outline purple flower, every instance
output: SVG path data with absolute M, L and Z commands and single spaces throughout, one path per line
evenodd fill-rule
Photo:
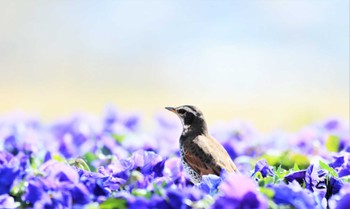
M 19 170 L 17 168 L 5 167 L 0 167 L 0 195 L 9 193 L 10 190 L 14 181 L 18 175 L 19 174 Z
M 331 176 L 327 182 L 327 191 L 325 197 L 328 200 L 331 196 L 336 194 L 339 193 L 340 190 L 343 185 L 343 182 L 336 178 L 332 177 Z
M 127 150 L 118 143 L 116 139 L 109 135 L 104 135 L 100 137 L 99 142 L 101 146 L 104 153 L 110 153 L 108 154 L 116 156 L 119 158 L 125 158 L 129 156 L 129 151 Z
M 163 173 L 164 177 L 168 178 L 168 185 L 173 184 L 180 188 L 183 188 L 189 185 L 193 185 L 189 179 L 187 175 L 184 171 L 180 161 L 180 158 L 174 157 L 175 158 L 171 158 L 165 161 Z
M 141 173 L 148 175 L 152 173 L 153 172 L 157 172 L 157 175 L 162 175 L 162 171 L 164 167 L 164 163 L 160 163 L 162 162 L 162 157 L 159 155 L 153 152 L 144 151 L 142 150 L 138 150 L 132 154 L 131 158 L 130 158 L 133 163 L 133 169 L 140 169 Z
M 149 200 L 144 197 L 140 196 L 135 196 L 125 191 L 121 191 L 116 194 L 114 198 L 126 200 L 126 207 L 135 209 L 142 208 L 148 209 L 149 208 L 169 209 L 173 209 L 172 208 L 168 202 L 163 198 L 157 195 L 152 195 Z
M 326 178 L 327 172 L 321 169 L 317 168 L 313 165 L 311 165 L 307 168 L 306 173 L 305 179 L 306 183 L 306 188 L 312 191 L 323 190 L 327 189 L 326 188 Z
M 19 145 L 18 140 L 19 142 L 18 138 L 13 135 L 11 135 L 6 138 L 5 138 L 4 142 L 4 146 L 5 150 L 11 153 L 16 154 L 19 152 Z
M 251 175 L 253 176 L 258 172 L 260 172 L 264 178 L 265 177 L 268 175 L 273 177 L 274 173 L 273 169 L 270 168 L 266 160 L 265 159 L 261 159 L 263 160 L 260 160 L 256 163 L 254 173 Z
M 210 175 L 206 175 L 202 176 L 201 182 L 197 185 L 195 186 L 204 192 L 208 194 L 213 195 L 217 193 L 219 184 L 220 184 L 222 180 L 221 177 L 215 175 L 209 174 Z
M 123 122 L 125 126 L 131 130 L 132 131 L 136 131 L 138 129 L 140 122 L 140 117 L 137 115 L 131 115 L 127 117 L 126 117 Z
M 168 199 L 169 204 L 173 207 L 171 208 L 193 208 L 187 203 L 189 202 L 193 203 L 200 200 L 204 197 L 203 193 L 199 190 L 193 187 L 188 187 L 181 190 L 175 189 L 168 189 L 166 195 Z
M 260 209 L 267 208 L 267 202 L 266 198 L 257 191 L 257 185 L 249 177 L 238 174 L 229 174 L 224 181 L 220 184 L 219 189 L 223 195 L 218 197 L 212 207 L 216 209 L 221 208 L 253 208 Z
M 306 171 L 307 170 L 302 170 L 294 172 L 293 172 L 285 176 L 284 179 L 288 182 L 293 182 L 294 180 L 298 182 L 299 184 L 303 184 L 304 181 L 305 183 Z
M 145 186 L 155 178 L 163 176 L 164 165 L 166 161 L 162 159 L 162 157 L 154 152 L 150 152 L 142 150 L 138 150 L 132 154 L 132 156 L 127 159 L 122 159 L 115 161 L 106 167 L 99 168 L 99 172 L 104 175 L 109 175 L 115 178 L 121 179 L 128 180 L 133 170 L 139 171 L 143 175 L 147 177 L 142 184 Z M 137 182 L 140 183 L 142 182 Z
M 15 202 L 13 197 L 8 195 L 9 194 L 2 194 L 4 195 L 0 195 L 0 208 L 12 209 L 17 208 L 18 208 L 20 204 L 17 202 Z
M 341 198 L 337 204 L 336 208 L 334 209 L 349 209 L 350 207 L 350 200 L 349 202 L 350 197 L 350 193 L 345 194 L 342 198 Z
M 96 147 L 96 141 L 91 139 L 97 139 L 100 131 L 101 131 L 99 125 L 94 118 L 82 115 L 75 115 L 65 120 L 54 123 L 49 131 L 53 138 L 58 144 L 54 148 L 67 158 L 82 155 L 89 151 L 93 151 Z
M 345 185 L 344 185 L 340 192 L 340 197 L 336 204 L 336 205 L 335 209 L 346 209 L 350 208 L 350 200 L 349 202 L 350 196 L 350 185 L 349 183 Z
M 25 195 L 23 197 L 24 201 L 27 201 L 32 204 L 36 207 L 48 207 L 52 208 L 69 207 L 73 204 L 85 204 L 90 202 L 90 195 L 89 191 L 84 184 L 80 182 L 79 177 L 78 171 L 67 165 L 54 161 L 48 161 L 40 167 L 40 171 L 42 172 L 44 176 L 37 176 L 33 177 L 29 180 Z
M 315 166 L 311 165 L 307 170 L 303 170 L 292 173 L 284 177 L 287 182 L 290 183 L 296 180 L 299 184 L 303 185 L 304 181 L 306 184 L 306 188 L 313 192 L 314 194 L 317 198 L 318 204 L 321 204 L 323 198 L 326 198 L 327 200 L 333 195 L 338 193 L 342 185 L 342 183 L 340 180 L 333 177 L 327 177 L 326 173 L 324 170 L 315 168 Z
M 64 189 L 63 185 L 58 184 L 50 179 L 34 178 L 28 182 L 28 186 L 25 195 L 23 196 L 23 200 L 28 202 L 34 205 L 34 208 L 70 208 L 72 204 L 72 198 L 70 192 Z
M 328 130 L 333 130 L 339 128 L 340 124 L 340 123 L 339 121 L 335 119 L 331 119 L 331 120 L 326 121 L 324 125 L 324 128 Z
M 99 173 L 89 172 L 82 170 L 79 171 L 80 178 L 80 182 L 85 185 L 89 192 L 93 195 L 94 199 L 98 199 L 102 197 L 109 197 L 113 190 L 117 190 L 121 187 L 120 186 L 126 183 L 126 180 L 121 178 L 115 177 L 111 175 L 107 175 L 102 173 Z
M 108 127 L 109 126 L 117 121 L 119 118 L 117 110 L 112 106 L 107 106 L 104 111 L 104 118 L 103 116 L 104 125 Z
M 22 176 L 27 165 L 28 160 L 28 156 L 24 155 L 25 154 L 19 153 L 16 157 L 11 154 L 7 152 L 0 151 L 0 195 L 9 193 L 10 190 L 16 178 L 20 178 L 21 174 Z
M 163 198 L 157 195 L 153 195 L 149 201 L 148 202 L 149 208 L 166 209 L 171 209 L 171 207 L 169 203 Z
M 238 157 L 238 154 L 236 150 L 234 144 L 236 143 L 232 140 L 228 140 L 222 144 L 223 146 L 226 150 L 231 158 L 232 159 L 234 159 Z
M 277 185 L 270 185 L 269 187 L 274 190 L 275 195 L 274 195 L 273 199 L 275 203 L 280 204 L 285 204 L 294 206 L 295 208 L 302 209 L 306 209 L 313 208 L 317 205 L 313 195 L 312 195 L 311 191 L 304 189 L 295 181 L 287 185 L 288 184 L 281 183 Z
M 328 165 L 333 168 L 338 172 L 338 176 L 341 177 L 345 176 L 350 175 L 350 153 L 344 153 L 342 156 L 338 157 L 333 157 L 336 159 L 331 163 Z

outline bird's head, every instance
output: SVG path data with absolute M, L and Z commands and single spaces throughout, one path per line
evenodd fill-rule
M 166 109 L 176 114 L 180 119 L 183 125 L 185 131 L 191 130 L 195 131 L 199 131 L 204 133 L 208 130 L 207 129 L 206 123 L 204 119 L 203 114 L 197 107 L 189 105 L 182 105 L 184 106 L 174 107 L 166 107 Z

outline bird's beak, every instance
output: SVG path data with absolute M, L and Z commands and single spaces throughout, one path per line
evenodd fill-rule
M 176 109 L 172 107 L 166 107 L 164 108 L 172 112 L 177 113 Z

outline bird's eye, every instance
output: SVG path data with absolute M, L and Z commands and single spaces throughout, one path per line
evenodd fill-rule
M 183 109 L 181 109 L 177 111 L 178 113 L 183 114 L 185 113 L 185 110 Z

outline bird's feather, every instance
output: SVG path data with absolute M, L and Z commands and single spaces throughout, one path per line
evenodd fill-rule
M 190 143 L 184 143 L 184 159 L 195 171 L 201 175 L 205 175 L 210 174 L 220 175 L 222 169 L 224 169 L 228 172 L 232 173 L 233 172 L 237 172 L 237 169 L 227 152 L 221 144 L 212 137 L 207 135 L 199 135 Z

